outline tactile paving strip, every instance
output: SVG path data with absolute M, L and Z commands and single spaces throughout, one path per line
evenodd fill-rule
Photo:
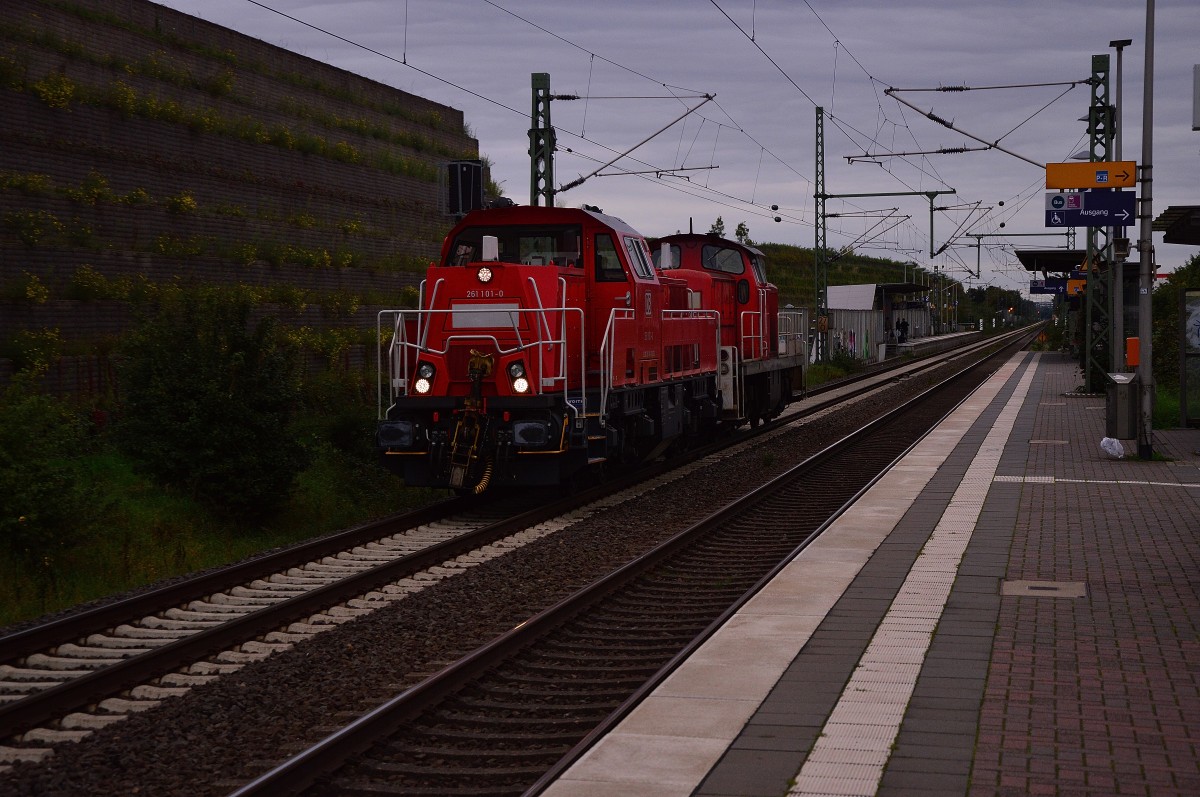
M 887 762 L 887 754 L 864 759 L 863 750 L 888 754 L 897 736 L 905 709 L 916 683 L 919 667 L 913 666 L 923 661 L 963 556 L 999 464 L 1000 457 L 1034 377 L 1033 367 L 1025 373 L 992 427 L 934 531 L 872 639 L 788 793 L 790 797 L 836 794 L 851 797 L 871 797 L 875 794 Z M 917 605 L 926 612 L 912 612 Z

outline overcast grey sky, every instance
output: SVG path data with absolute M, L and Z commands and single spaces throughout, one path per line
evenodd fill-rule
M 1045 228 L 1045 162 L 1061 162 L 1088 146 L 1084 117 L 1090 102 L 1090 78 L 1092 54 L 1112 53 L 1111 98 L 1117 100 L 1117 59 L 1110 40 L 1132 38 L 1123 55 L 1124 159 L 1141 162 L 1146 0 L 894 0 L 883 2 L 776 0 L 342 0 L 167 0 L 163 4 L 395 87 L 460 109 L 506 194 L 519 203 L 529 202 L 530 73 L 548 72 L 554 94 L 578 94 L 587 99 L 552 102 L 552 121 L 559 134 L 555 184 L 566 185 L 667 127 L 624 159 L 558 197 L 558 205 L 596 204 L 653 237 L 689 228 L 705 232 L 720 215 L 729 234 L 744 221 L 753 240 L 812 246 L 814 242 L 815 106 L 825 108 L 825 179 L 827 194 L 952 191 L 937 197 L 931 243 L 929 201 L 924 195 L 830 199 L 828 245 L 938 267 L 967 283 L 1026 289 L 1029 277 L 1011 250 L 1066 246 L 1062 231 Z M 1173 205 L 1200 205 L 1200 132 L 1192 132 L 1193 64 L 1200 63 L 1200 12 L 1194 0 L 1156 0 L 1153 216 Z M 925 89 L 969 85 L 969 92 L 903 91 L 897 96 L 998 147 L 994 148 L 938 124 L 884 92 L 889 88 Z M 1170 271 L 1198 250 L 1164 243 L 1155 234 L 1158 271 Z M 968 235 L 1021 234 L 981 239 L 982 280 L 971 279 L 978 251 Z M 274 12 L 279 11 L 384 55 L 352 45 Z M 961 154 L 915 154 L 944 148 L 976 148 Z M 715 98 L 678 122 L 709 93 Z

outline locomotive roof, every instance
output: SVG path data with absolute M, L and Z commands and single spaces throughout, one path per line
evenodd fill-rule
M 468 214 L 459 222 L 459 226 L 510 224 L 534 224 L 555 223 L 559 224 L 582 223 L 587 217 L 621 232 L 644 237 L 641 233 L 618 217 L 605 214 L 597 209 L 588 207 L 579 208 L 548 207 L 515 205 L 506 207 L 477 210 Z
M 765 258 L 764 253 L 759 249 L 751 245 L 745 244 L 738 241 L 725 238 L 714 233 L 678 233 L 660 237 L 656 241 L 666 241 L 703 240 L 742 249 Z

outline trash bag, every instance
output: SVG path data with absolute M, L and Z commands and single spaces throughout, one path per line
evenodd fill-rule
M 1115 459 L 1123 459 L 1125 455 L 1122 443 L 1117 439 L 1108 437 L 1104 437 L 1100 442 L 1100 446 L 1103 451 L 1111 457 Z

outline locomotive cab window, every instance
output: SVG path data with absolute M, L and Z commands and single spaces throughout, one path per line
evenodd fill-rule
M 643 279 L 650 279 L 652 275 L 650 256 L 644 241 L 640 238 L 626 236 L 624 241 L 630 263 L 637 275 Z
M 763 255 L 755 253 L 751 255 L 751 261 L 752 269 L 757 279 L 759 285 L 764 285 L 768 282 L 765 267 L 765 259 Z
M 614 241 L 611 235 L 607 233 L 597 233 L 595 240 L 595 281 L 600 282 L 625 282 L 627 278 Z
M 705 269 L 730 274 L 744 274 L 744 263 L 741 254 L 738 250 L 711 245 L 705 245 L 702 250 L 701 261 Z
M 664 266 L 661 260 L 661 248 L 655 248 L 652 253 L 654 267 L 661 270 L 665 268 L 669 268 L 674 269 L 679 268 L 682 261 L 682 252 L 681 247 L 677 244 L 669 244 L 670 256 L 670 263 Z
M 474 227 L 463 230 L 456 237 L 450 249 L 448 266 L 466 266 L 482 258 L 482 240 L 485 235 L 497 238 L 499 261 L 514 264 L 568 267 L 582 267 L 581 254 L 582 231 L 579 225 L 523 227 L 516 226 L 488 227 Z

